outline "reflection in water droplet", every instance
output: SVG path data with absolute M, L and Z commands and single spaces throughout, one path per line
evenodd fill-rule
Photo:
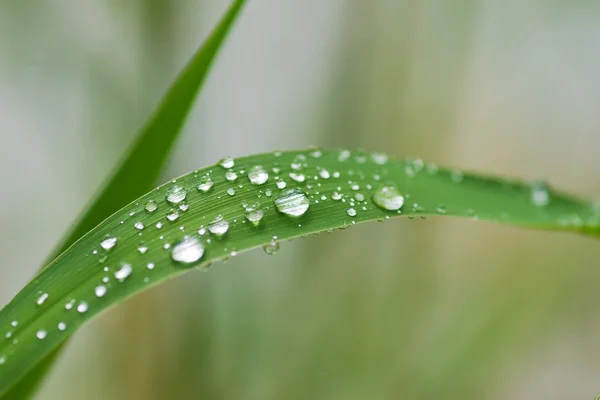
M 219 165 L 223 167 L 224 168 L 228 169 L 233 167 L 235 163 L 233 158 L 231 157 L 224 157 L 219 161 Z
M 114 277 L 121 282 L 123 282 L 126 278 L 130 276 L 133 271 L 132 265 L 127 263 L 121 263 L 121 268 L 114 273 Z
M 220 237 L 227 233 L 227 232 L 229 228 L 229 223 L 224 219 L 222 215 L 218 215 L 209 225 L 208 228 L 210 233 Z
M 200 179 L 200 182 L 197 188 L 200 191 L 204 192 L 208 192 L 213 186 L 213 182 L 210 176 L 206 175 Z
M 158 206 L 158 204 L 153 200 L 151 200 L 147 202 L 145 206 L 145 210 L 150 213 L 151 213 L 157 210 Z
M 395 186 L 391 185 L 384 185 L 377 189 L 373 194 L 372 199 L 375 204 L 379 207 L 385 210 L 390 210 L 392 211 L 401 209 L 404 203 L 404 197 L 398 190 Z
M 294 188 L 292 189 L 288 189 L 281 192 L 274 202 L 277 209 L 280 213 L 292 216 L 301 216 L 307 211 L 310 205 L 310 201 L 304 192 L 298 188 Z
M 103 249 L 108 250 L 112 249 L 116 244 L 117 242 L 117 238 L 115 237 L 109 237 L 100 243 L 102 244 L 100 244 Z
M 204 253 L 204 247 L 201 242 L 197 237 L 193 236 L 186 236 L 183 240 L 177 243 L 173 248 L 171 253 L 171 257 L 173 261 L 181 263 L 188 264 L 194 263 L 198 261 L 203 257 Z
M 265 253 L 269 255 L 273 255 L 278 251 L 280 247 L 279 243 L 275 241 L 271 241 L 263 246 L 263 249 Z
M 166 200 L 170 203 L 175 205 L 180 203 L 185 200 L 187 194 L 186 190 L 182 187 L 177 185 L 175 185 L 167 191 L 166 198 Z
M 248 172 L 248 178 L 251 183 L 255 185 L 261 185 L 268 181 L 268 176 L 269 176 L 267 172 L 262 166 L 258 165 L 251 167 L 249 171 Z

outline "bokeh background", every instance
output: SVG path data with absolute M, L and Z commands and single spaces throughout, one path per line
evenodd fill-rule
M 193 272 L 149 291 L 100 316 L 76 335 L 38 399 L 250 399 L 591 399 L 600 392 L 600 247 L 596 241 L 575 235 L 528 231 L 494 224 L 433 217 L 425 221 L 394 220 L 286 243 L 274 258 L 257 251 L 239 256 L 204 273 Z M 216 161 L 219 157 L 314 145 L 374 149 L 400 157 L 416 156 L 445 165 L 528 179 L 548 178 L 554 186 L 591 198 L 600 198 L 600 23 L 600 1 L 413 0 L 250 0 L 219 56 L 160 182 Z M 0 304 L 8 301 L 30 278 L 104 178 L 176 74 L 228 5 L 225 0 L 21 0 L 0 2 L 0 255 Z

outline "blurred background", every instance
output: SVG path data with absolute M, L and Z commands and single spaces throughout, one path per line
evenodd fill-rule
M 286 243 L 274 258 L 259 251 L 238 256 L 206 273 L 194 272 L 138 296 L 90 323 L 74 337 L 38 399 L 84 399 L 457 399 L 593 399 L 600 391 L 600 247 L 596 241 L 575 235 L 529 231 L 487 223 L 433 217 L 425 221 L 394 220 Z M 527 179 L 548 178 L 555 187 L 590 198 L 599 198 L 600 141 L 600 1 L 413 0 L 304 0 L 300 1 L 250 0 L 217 60 L 161 181 L 215 162 L 218 157 L 309 146 L 364 147 L 402 157 L 416 156 L 444 165 Z M 0 202 L 0 303 L 5 304 L 30 278 L 104 178 L 172 80 L 229 4 L 224 0 L 21 0 L 0 3 L 0 179 L 4 187 Z

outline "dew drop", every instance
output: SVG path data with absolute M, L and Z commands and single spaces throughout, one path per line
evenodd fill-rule
M 300 173 L 295 173 L 293 172 L 289 174 L 289 175 L 291 179 L 297 182 L 304 182 L 306 178 L 304 174 Z
M 332 200 L 333 200 L 337 201 L 342 199 L 343 195 L 336 191 L 334 192 L 333 192 L 331 196 Z
M 277 188 L 282 189 L 284 189 L 286 186 L 287 185 L 285 181 L 278 181 L 276 184 Z
M 44 293 L 40 295 L 36 301 L 37 305 L 42 305 L 48 298 L 49 297 L 48 293 Z
M 180 203 L 185 200 L 187 194 L 186 190 L 182 187 L 177 185 L 175 185 L 167 191 L 166 198 L 166 200 L 170 203 L 175 205 Z
M 274 202 L 277 209 L 280 213 L 296 217 L 305 214 L 310 205 L 310 201 L 305 193 L 300 188 L 295 188 L 291 189 L 288 189 L 281 192 Z
M 146 265 L 147 269 L 151 270 L 155 268 L 155 264 L 153 263 L 149 263 Z
M 166 216 L 168 220 L 172 222 L 177 220 L 179 217 L 179 213 L 177 211 L 173 211 Z M 157 226 L 158 228 L 158 225 Z
M 225 175 L 226 180 L 230 182 L 232 182 L 236 180 L 238 176 L 237 175 L 234 171 L 228 170 Z
M 59 322 L 57 326 L 60 331 L 62 331 L 66 330 L 67 326 L 64 322 Z
M 269 255 L 273 255 L 276 254 L 280 247 L 279 243 L 275 241 L 271 241 L 263 246 L 263 249 L 265 253 Z
M 237 193 L 236 192 L 234 188 L 228 188 L 226 192 L 227 192 L 228 195 L 233 196 Z
M 319 176 L 324 179 L 329 179 L 330 177 L 330 173 L 325 169 L 321 169 L 319 172 Z
M 36 337 L 41 340 L 45 339 L 47 336 L 47 331 L 43 330 L 38 330 L 36 333 Z
M 371 155 L 371 157 L 375 164 L 382 165 L 386 164 L 388 160 L 388 156 L 386 154 L 382 153 L 373 152 Z
M 245 207 L 245 216 L 247 220 L 251 222 L 254 226 L 257 226 L 260 222 L 264 215 L 264 213 L 259 204 L 255 204 L 255 205 Z
M 346 212 L 349 216 L 353 217 L 357 215 L 357 211 L 353 208 L 349 208 Z
M 220 237 L 227 233 L 227 232 L 229 228 L 229 223 L 224 219 L 222 215 L 218 215 L 209 225 L 208 228 L 210 232 L 211 233 L 215 235 Z
M 11 322 L 11 326 L 15 327 L 18 326 L 18 321 L 14 320 Z
M 235 164 L 234 159 L 231 157 L 224 157 L 219 161 L 219 165 L 222 167 L 227 169 L 232 168 Z
M 146 246 L 139 246 L 138 249 L 137 249 L 140 254 L 144 254 L 148 251 L 148 247 Z
M 145 210 L 150 213 L 151 213 L 157 210 L 158 206 L 158 204 L 153 200 L 151 200 L 147 202 L 145 206 Z
M 65 304 L 65 309 L 67 310 L 71 310 L 73 308 L 75 301 L 73 298 L 72 300 L 71 300 Z
M 96 296 L 98 297 L 102 297 L 106 294 L 107 290 L 107 287 L 103 285 L 98 285 L 100 286 L 96 286 L 94 291 Z
M 210 177 L 211 176 L 205 175 L 207 176 L 202 177 L 198 186 L 197 189 L 202 192 L 207 192 L 212 188 L 214 183 Z
M 538 207 L 542 207 L 547 206 L 550 202 L 550 192 L 548 186 L 545 182 L 541 181 L 536 181 L 531 183 L 530 188 L 531 186 L 531 200 L 532 204 Z
M 80 313 L 84 313 L 88 311 L 89 307 L 87 303 L 87 302 L 82 301 L 77 307 L 77 311 Z
M 143 223 L 139 221 L 135 223 L 134 226 L 137 230 L 143 230 L 145 227 Z
M 261 185 L 267 182 L 269 176 L 267 171 L 261 166 L 260 165 L 256 165 L 256 166 L 251 167 L 249 171 L 248 172 L 248 178 L 251 183 L 255 185 Z
M 103 249 L 108 250 L 112 249 L 116 244 L 117 242 L 117 238 L 115 237 L 109 237 L 100 243 L 102 244 L 100 244 Z
M 384 185 L 377 189 L 373 194 L 372 199 L 375 204 L 379 207 L 385 210 L 397 210 L 401 209 L 404 203 L 404 197 L 398 190 L 395 186 L 389 185 Z
M 204 246 L 198 238 L 194 236 L 185 236 L 184 239 L 173 246 L 171 253 L 171 257 L 173 261 L 185 264 L 189 264 L 194 263 L 198 261 L 203 257 L 204 253 Z M 155 267 L 152 263 L 152 268 L 150 268 L 150 264 L 148 264 L 148 268 L 151 269 Z
M 122 282 L 128 277 L 132 274 L 133 270 L 132 265 L 127 263 L 121 263 L 121 268 L 114 273 L 114 277 L 119 281 Z
M 190 207 L 186 204 L 180 204 L 178 208 L 182 211 L 184 212 L 188 210 L 189 208 Z
M 351 154 L 350 151 L 346 150 L 342 150 L 339 154 L 338 157 L 338 161 L 342 162 L 346 160 L 350 157 Z

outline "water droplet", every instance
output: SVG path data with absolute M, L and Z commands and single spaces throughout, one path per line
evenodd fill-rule
M 399 192 L 395 186 L 389 185 L 384 185 L 377 189 L 373 194 L 372 199 L 375 204 L 379 207 L 385 210 L 397 210 L 401 209 L 404 203 L 404 196 Z
M 357 215 L 357 211 L 353 208 L 349 208 L 346 212 L 349 216 L 353 217 Z
M 436 212 L 438 212 L 440 214 L 446 214 L 447 212 L 446 208 L 442 205 L 438 205 L 436 208 Z
M 200 182 L 197 188 L 198 190 L 203 192 L 207 192 L 212 188 L 214 183 L 210 177 L 211 176 L 206 175 L 200 179 Z
M 180 204 L 178 208 L 182 211 L 184 212 L 188 210 L 189 208 L 190 207 L 186 204 Z
M 145 206 L 145 210 L 150 213 L 151 213 L 157 210 L 158 206 L 158 204 L 153 200 L 151 200 L 147 202 Z
M 148 247 L 146 246 L 139 246 L 138 249 L 138 251 L 140 254 L 144 254 L 148 251 Z
M 134 227 L 139 230 L 143 230 L 145 227 L 143 223 L 139 221 L 134 224 Z
M 159 221 L 160 222 L 157 222 L 155 226 L 156 226 L 157 229 L 161 229 L 163 225 L 163 223 Z M 168 216 L 167 217 L 168 219 Z
M 95 295 L 98 297 L 102 297 L 106 294 L 107 290 L 107 287 L 103 285 L 100 285 L 95 287 Z
M 273 255 L 278 251 L 280 247 L 279 243 L 275 241 L 271 241 L 263 246 L 263 249 L 265 253 L 269 255 Z
M 530 188 L 531 186 L 531 201 L 535 206 L 542 207 L 547 206 L 550 202 L 550 192 L 547 183 L 540 181 L 536 181 L 531 183 Z
M 68 310 L 72 309 L 74 305 L 75 301 L 73 298 L 72 300 L 71 300 L 65 304 L 65 309 Z
M 346 150 L 342 150 L 339 154 L 338 157 L 338 161 L 342 162 L 346 160 L 350 157 L 351 154 L 350 151 Z
M 188 264 L 194 263 L 198 261 L 203 257 L 204 253 L 204 246 L 198 238 L 194 236 L 186 236 L 183 240 L 177 243 L 173 248 L 171 253 L 171 257 L 173 261 L 181 263 Z
M 330 177 L 330 173 L 325 169 L 321 169 L 319 172 L 319 176 L 324 179 L 329 179 Z
M 377 164 L 379 165 L 383 165 L 387 163 L 388 159 L 388 157 L 386 154 L 382 153 L 373 152 L 371 155 L 372 160 Z
M 117 238 L 115 237 L 109 237 L 100 243 L 102 244 L 100 244 L 103 249 L 108 250 L 112 249 L 116 244 L 117 242 Z
M 36 301 L 37 305 L 41 305 L 47 300 L 49 296 L 48 293 L 44 293 L 39 296 L 39 297 Z
M 151 270 L 155 268 L 155 264 L 153 263 L 149 263 L 146 265 L 147 269 Z
M 278 211 L 281 213 L 292 216 L 301 216 L 309 209 L 310 201 L 304 192 L 298 188 L 294 188 L 285 190 L 279 194 L 274 203 Z
M 59 322 L 57 326 L 60 331 L 62 331 L 66 330 L 67 326 L 64 322 Z
M 211 233 L 215 235 L 220 237 L 227 233 L 227 232 L 229 228 L 229 223 L 224 219 L 222 215 L 219 215 L 210 223 L 208 228 L 210 232 Z
M 287 185 L 285 181 L 278 181 L 276 184 L 277 188 L 282 189 L 284 189 L 286 186 Z
M 301 173 L 297 173 L 299 174 L 293 172 L 289 174 L 289 175 L 291 179 L 297 182 L 304 182 L 306 177 L 305 176 L 305 175 Z
M 338 200 L 342 199 L 343 195 L 336 191 L 334 191 L 331 196 L 332 200 L 338 201 Z
M 365 200 L 365 198 L 363 194 L 361 193 L 356 193 L 355 196 L 356 201 L 357 201 L 361 202 Z
M 18 326 L 18 321 L 14 320 L 11 322 L 11 326 L 15 327 Z
M 43 330 L 38 330 L 36 333 L 36 337 L 41 340 L 45 339 L 47 336 L 47 331 Z
M 456 170 L 451 173 L 451 178 L 455 183 L 459 183 L 463 181 L 464 177 L 463 173 L 460 171 Z
M 236 192 L 234 188 L 228 188 L 226 192 L 227 192 L 228 195 L 233 196 L 237 193 Z
M 172 222 L 177 220 L 179 217 L 179 213 L 177 211 L 173 211 L 170 213 L 166 215 L 167 219 Z
M 88 302 L 82 301 L 77 307 L 77 311 L 80 313 L 84 313 L 88 311 L 89 307 L 87 303 Z
M 114 277 L 121 282 L 122 282 L 128 277 L 132 274 L 133 270 L 132 265 L 127 263 L 121 263 L 121 268 L 114 273 Z
M 251 167 L 249 171 L 248 172 L 248 178 L 251 183 L 255 185 L 261 185 L 268 181 L 268 173 L 262 166 L 258 165 L 255 166 Z
M 219 165 L 227 169 L 232 168 L 235 164 L 234 159 L 231 157 L 224 157 L 219 161 Z
M 228 170 L 225 175 L 226 180 L 232 182 L 236 180 L 238 176 L 237 175 L 234 171 Z
M 6 361 L 6 357 L 2 356 L 0 356 L 0 365 L 3 365 Z
M 187 194 L 186 190 L 182 187 L 177 185 L 175 185 L 167 191 L 166 198 L 166 200 L 170 203 L 175 205 L 180 203 L 185 200 Z
M 251 222 L 254 226 L 257 226 L 260 222 L 264 215 L 264 213 L 259 204 L 254 204 L 256 205 L 246 206 L 245 209 L 245 216 L 247 220 Z

